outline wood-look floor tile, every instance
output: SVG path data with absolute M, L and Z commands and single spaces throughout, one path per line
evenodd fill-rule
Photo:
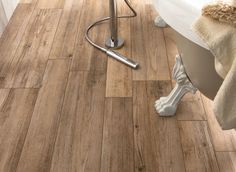
M 16 9 L 7 26 L 5 29 L 4 34 L 1 36 L 0 41 L 0 86 L 2 86 L 6 76 L 8 73 L 10 66 L 11 68 L 11 63 L 14 57 L 14 56 L 24 34 L 25 34 L 25 30 L 28 25 L 30 18 L 34 8 L 31 4 L 19 4 Z
M 216 119 L 215 115 L 213 111 L 213 105 L 212 101 L 202 95 L 203 102 L 207 117 L 208 123 L 209 129 L 210 127 L 210 131 L 212 138 L 215 151 L 236 151 L 236 131 L 234 130 L 225 130 L 227 131 L 222 130 L 219 124 Z
M 18 2 L 23 3 L 31 3 L 33 1 L 31 0 L 21 0 Z
M 164 37 L 163 29 L 157 28 L 154 24 L 154 20 L 157 15 L 152 5 L 144 5 L 139 1 L 135 3 L 135 7 L 139 14 L 136 18 L 132 19 L 131 26 L 132 53 L 132 58 L 138 62 L 140 66 L 138 70 L 133 70 L 133 80 L 169 80 L 170 78 L 168 62 Z
M 164 34 L 166 47 L 167 51 L 167 55 L 169 67 L 170 73 L 172 78 L 172 73 L 175 63 L 175 58 L 178 53 L 178 51 L 175 40 L 175 31 L 170 27 L 166 27 L 168 28 L 164 28 Z
M 54 60 L 48 62 L 43 82 L 43 86 L 40 90 L 36 103 L 30 126 L 29 125 L 28 133 L 26 137 L 25 142 L 19 162 L 16 172 L 24 172 L 29 171 L 36 172 L 49 171 L 51 166 L 51 161 L 58 129 L 64 96 L 65 91 L 69 72 L 70 62 L 69 60 Z
M 189 121 L 198 120 L 206 120 L 206 116 L 203 104 L 201 97 L 200 92 L 198 92 L 194 95 L 191 93 L 186 94 L 181 101 L 178 106 L 178 108 L 176 114 L 178 120 L 191 120 Z
M 216 152 L 218 162 L 219 166 L 221 172 L 236 172 L 236 152 Z
M 222 131 L 215 118 L 210 101 L 198 95 L 188 95 L 184 97 L 178 109 L 176 117 L 159 117 L 155 110 L 154 105 L 155 100 L 168 94 L 175 81 L 171 81 L 171 74 L 175 61 L 175 56 L 178 52 L 174 39 L 174 30 L 170 28 L 161 29 L 154 26 L 154 20 L 157 15 L 150 0 L 137 0 L 131 2 L 139 14 L 136 18 L 119 20 L 119 36 L 125 39 L 125 46 L 118 52 L 132 58 L 140 64 L 140 69 L 132 70 L 128 67 L 108 57 L 103 53 L 93 47 L 85 40 L 84 35 L 87 26 L 98 19 L 109 15 L 108 3 L 104 0 L 21 0 L 6 29 L 0 40 L 0 88 L 5 88 L 0 90 L 0 172 L 7 172 L 13 171 L 22 172 L 68 172 L 72 171 L 87 172 L 180 172 L 199 172 L 208 171 L 236 172 L 236 134 L 234 130 Z M 109 34 L 109 23 L 104 23 L 91 30 L 90 35 L 95 42 L 103 46 Z M 119 15 L 131 13 L 122 0 L 117 0 Z
M 55 8 L 53 9 L 63 8 L 64 4 L 66 0 L 38 0 L 37 7 L 38 8 L 42 9 L 46 9 Z
M 134 148 L 133 125 L 132 102 L 132 98 L 106 98 L 105 111 L 104 121 L 102 154 L 101 169 L 102 172 L 134 172 Z
M 106 93 L 106 97 L 132 97 L 132 69 L 124 64 L 117 61 L 109 57 L 107 57 L 108 59 L 107 74 Z M 120 35 L 125 38 L 125 46 L 118 52 L 121 54 L 129 58 L 131 58 L 131 49 L 130 28 L 130 19 L 124 19 L 126 20 L 121 20 L 119 23 L 120 31 Z M 125 10 L 121 10 L 124 11 L 125 14 Z
M 69 77 L 68 84 L 65 95 L 65 97 L 59 129 L 54 150 L 51 171 L 60 172 L 70 171 L 89 172 L 99 172 L 101 164 L 102 135 L 103 127 L 104 112 L 105 96 L 105 73 L 100 71 L 92 72 L 84 72 L 71 72 Z
M 78 24 L 80 20 L 80 15 L 82 11 L 82 10 L 83 0 L 66 0 L 64 6 L 63 11 L 57 30 L 54 40 L 51 52 L 49 57 L 50 59 L 67 58 L 71 58 L 73 55 L 75 46 L 76 36 L 78 29 Z
M 210 172 L 219 172 L 219 168 L 217 162 L 217 160 L 215 154 L 208 131 L 208 127 L 206 121 L 179 121 L 180 134 L 182 146 L 184 154 L 185 165 L 186 169 L 187 172 L 201 172 L 205 171 Z
M 84 35 L 87 27 L 92 23 L 100 18 L 109 14 L 108 11 L 108 4 L 103 0 L 101 1 L 85 0 L 82 8 L 87 10 L 82 10 L 78 27 L 79 28 L 76 37 L 76 41 L 74 54 L 73 54 L 71 70 L 75 71 L 94 70 L 106 70 L 107 62 L 107 55 L 102 52 L 98 50 L 92 46 L 85 40 Z M 109 25 L 108 23 L 104 23 L 95 27 L 95 28 L 91 30 L 90 35 L 94 42 L 98 43 L 99 45 L 104 46 L 107 35 Z
M 41 84 L 46 65 L 55 33 L 57 28 L 58 22 L 61 14 L 61 10 L 55 9 L 53 10 L 36 10 L 31 17 L 30 21 L 27 28 L 24 33 L 23 38 L 22 38 L 14 56 L 13 59 L 6 59 L 4 63 L 7 63 L 7 67 L 4 72 L 4 75 L 0 83 L 0 86 L 7 88 L 17 88 L 22 87 L 33 88 L 37 88 L 41 87 Z
M 0 172 L 10 172 L 15 171 L 19 160 L 24 143 L 26 135 L 27 134 L 33 112 L 34 107 L 38 92 L 38 89 L 1 89 L 0 92 Z
M 183 172 L 185 171 L 182 148 L 181 147 L 179 131 L 176 118 L 175 117 L 169 118 L 165 118 L 159 117 L 154 108 L 154 101 L 165 94 L 170 91 L 171 85 L 169 81 L 157 81 L 159 82 L 150 81 L 148 82 L 143 81 L 139 82 L 134 82 L 133 89 L 133 104 L 134 122 L 135 130 L 134 128 L 135 158 L 135 171 L 154 172 L 163 172 L 168 171 Z

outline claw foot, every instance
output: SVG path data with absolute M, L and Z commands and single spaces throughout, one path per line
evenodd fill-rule
M 160 116 L 174 116 L 175 114 L 179 103 L 182 98 L 186 93 L 191 92 L 194 94 L 197 90 L 198 89 L 194 87 L 188 78 L 186 73 L 185 72 L 184 67 L 181 60 L 180 56 L 177 56 L 176 59 L 176 63 L 173 70 L 173 77 L 176 81 L 177 82 L 175 87 L 167 97 L 162 97 L 158 100 L 155 103 L 155 107 Z
M 159 16 L 157 16 L 154 21 L 155 26 L 163 28 L 168 26 L 166 22 Z

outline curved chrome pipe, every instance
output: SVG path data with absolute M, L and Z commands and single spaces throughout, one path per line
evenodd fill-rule
M 92 41 L 92 40 L 89 36 L 89 31 L 95 26 L 111 19 L 111 17 L 105 17 L 91 24 L 86 30 L 85 37 L 88 42 L 93 46 L 101 51 L 105 53 L 109 56 L 112 57 L 117 60 L 133 68 L 137 68 L 139 64 L 130 59 L 125 57 L 118 53 L 111 50 L 105 48 L 99 45 L 98 45 Z M 136 17 L 137 15 L 136 11 L 134 10 L 128 1 L 129 0 L 124 0 L 127 5 L 131 11 L 132 11 L 133 15 L 129 15 L 119 16 L 116 18 L 127 18 Z

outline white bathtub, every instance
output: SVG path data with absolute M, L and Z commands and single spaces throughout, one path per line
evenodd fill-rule
M 208 49 L 207 45 L 191 30 L 192 23 L 197 19 L 197 17 L 201 15 L 201 10 L 204 5 L 212 1 L 213 0 L 153 0 L 153 3 L 156 9 L 159 13 L 161 17 L 165 20 L 165 22 L 169 25 L 179 33 L 195 43 L 202 47 L 206 49 Z
M 182 60 L 186 73 L 193 85 L 209 98 L 213 100 L 217 92 L 223 81 L 216 72 L 214 65 L 214 58 L 206 44 L 191 30 L 193 22 L 201 15 L 201 10 L 203 6 L 212 1 L 213 0 L 153 0 L 153 4 L 161 17 L 166 23 L 176 31 L 176 41 L 178 48 L 179 54 Z

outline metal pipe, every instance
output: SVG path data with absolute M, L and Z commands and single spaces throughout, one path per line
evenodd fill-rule
M 117 10 L 117 4 L 116 0 L 108 0 L 110 1 L 109 5 L 110 11 L 110 26 L 111 36 L 111 40 L 115 43 L 117 42 L 118 36 L 118 25 Z
M 118 24 L 117 7 L 117 0 L 109 0 L 110 17 L 110 36 L 107 40 L 106 42 L 106 46 L 109 48 L 117 49 L 122 47 L 124 44 L 124 40 L 118 37 Z

